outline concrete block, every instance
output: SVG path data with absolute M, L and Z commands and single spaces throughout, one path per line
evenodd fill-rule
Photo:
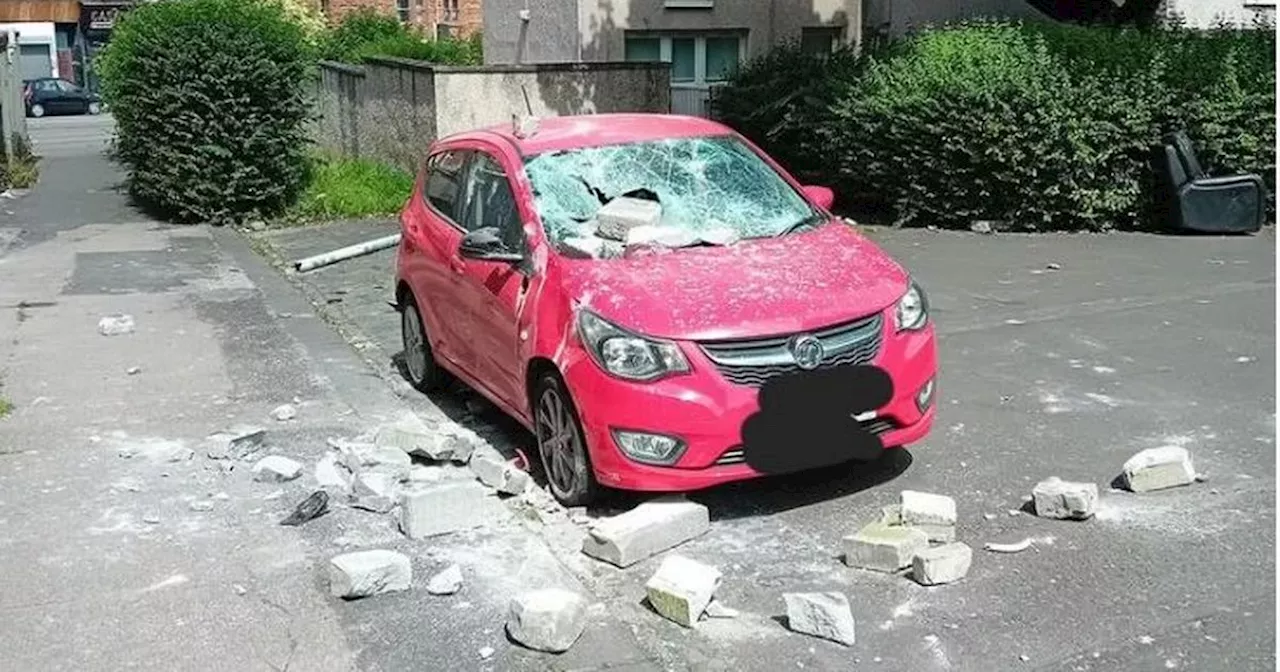
M 281 456 L 273 455 L 262 458 L 252 468 L 255 481 L 266 482 L 281 482 L 293 480 L 301 475 L 303 466 L 300 462 Z
M 356 474 L 352 484 L 352 506 L 379 513 L 386 513 L 395 507 L 399 493 L 399 474 L 391 470 L 372 467 L 361 470 Z
M 1132 492 L 1145 492 L 1186 485 L 1194 482 L 1196 475 L 1189 452 L 1185 448 L 1170 445 L 1141 451 L 1124 463 L 1122 475 L 1127 486 Z
M 892 573 L 911 566 L 912 560 L 918 552 L 928 547 L 929 540 L 926 532 L 910 527 L 892 526 L 881 523 L 873 523 L 862 528 L 858 533 L 844 538 L 844 561 L 847 566 Z
M 679 497 L 663 497 L 646 502 L 631 510 L 619 515 L 597 521 L 589 530 L 581 548 L 585 554 L 621 567 L 626 567 L 699 536 L 709 530 L 709 513 L 706 507 Z
M 436 461 L 448 459 L 449 453 L 438 432 L 432 431 L 424 425 L 412 423 L 398 423 L 380 427 L 374 439 L 375 445 L 382 448 L 393 448 L 407 455 L 417 455 Z
M 574 592 L 556 588 L 546 588 L 525 593 L 512 600 L 510 604 L 506 629 L 511 638 L 524 646 L 534 650 L 555 653 L 563 652 L 571 648 L 585 630 L 587 618 L 587 605 L 585 600 Z
M 473 472 L 482 483 L 503 493 L 510 494 L 522 494 L 531 482 L 529 474 L 517 468 L 510 461 L 503 461 L 484 456 L 477 456 L 470 460 L 469 466 Z
M 112 336 L 128 334 L 134 332 L 136 324 L 134 318 L 128 314 L 116 314 L 102 317 L 98 324 L 99 333 L 104 336 Z
M 450 595 L 455 593 L 462 588 L 463 580 L 463 576 L 461 568 L 458 564 L 452 564 L 447 568 L 434 576 L 428 581 L 427 590 L 431 595 Z
M 331 558 L 329 565 L 329 577 L 331 593 L 335 596 L 350 599 L 360 598 L 389 592 L 408 590 L 412 579 L 412 570 L 409 558 L 401 553 L 381 549 L 348 553 Z
M 408 537 L 418 539 L 479 527 L 505 520 L 509 515 L 505 507 L 480 483 L 473 481 L 448 481 L 426 486 L 417 486 L 400 493 L 400 530 Z
M 346 468 L 338 463 L 338 455 L 334 453 L 327 453 L 317 463 L 315 469 L 315 478 L 320 487 L 333 490 L 343 494 L 350 494 L 352 485 L 351 475 Z
M 950 526 L 954 526 L 957 521 L 957 507 L 954 499 L 947 496 L 908 490 L 903 490 L 901 494 L 901 510 L 902 524 L 912 526 L 920 524 Z
M 918 523 L 906 527 L 924 532 L 929 542 L 934 543 L 949 543 L 956 540 L 956 529 L 954 525 L 941 525 Z
M 929 586 L 951 583 L 964 577 L 969 570 L 972 560 L 972 548 L 961 542 L 956 542 L 926 549 L 918 553 L 913 560 L 912 578 L 922 585 Z
M 657 570 L 645 585 L 648 602 L 660 615 L 687 628 L 694 628 L 703 612 L 707 609 L 722 578 L 722 573 L 716 568 L 673 553 L 665 558 Z
M 823 592 L 821 593 L 784 593 L 783 597 L 786 605 L 789 629 L 796 632 L 834 641 L 848 646 L 855 644 L 855 625 L 848 599 L 842 592 Z
M 1085 520 L 1092 517 L 1096 512 L 1099 496 L 1098 487 L 1095 483 L 1072 482 L 1063 481 L 1057 477 L 1052 477 L 1037 484 L 1033 490 L 1033 501 L 1037 515 L 1043 518 Z
M 902 525 L 902 509 L 901 504 L 892 504 L 882 507 L 882 512 L 880 522 L 887 525 Z

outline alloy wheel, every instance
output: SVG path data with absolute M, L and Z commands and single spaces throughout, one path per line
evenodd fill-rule
M 428 360 L 421 319 L 416 306 L 410 305 L 404 308 L 401 314 L 402 338 L 404 350 L 405 364 L 412 382 L 416 385 L 421 384 L 427 376 Z
M 545 386 L 540 396 L 536 417 L 538 446 L 548 481 L 557 496 L 566 496 L 581 488 L 580 480 L 584 475 L 579 462 L 583 449 L 580 436 L 576 428 L 576 421 L 557 387 Z

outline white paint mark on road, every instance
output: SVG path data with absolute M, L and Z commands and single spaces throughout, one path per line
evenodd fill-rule
M 1092 369 L 1095 373 L 1106 375 L 1112 374 L 1116 373 L 1116 369 L 1111 367 L 1105 366 L 1093 366 Z

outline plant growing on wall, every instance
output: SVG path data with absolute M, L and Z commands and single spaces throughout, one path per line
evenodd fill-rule
M 98 62 L 104 93 L 117 121 L 116 157 L 125 166 L 130 192 L 137 200 L 178 221 L 210 221 L 218 224 L 273 215 L 291 203 L 303 186 L 307 145 L 305 126 L 310 114 L 314 53 L 302 27 L 291 19 L 281 3 L 258 0 L 188 0 L 142 4 L 123 17 Z

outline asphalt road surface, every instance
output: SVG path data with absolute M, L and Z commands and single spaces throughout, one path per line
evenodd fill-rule
M 947 232 L 875 230 L 870 234 L 915 274 L 929 292 L 940 336 L 940 414 L 932 436 L 881 464 L 730 485 L 692 495 L 712 509 L 712 532 L 679 549 L 726 572 L 719 598 L 747 613 L 735 621 L 708 621 L 694 634 L 662 620 L 638 604 L 656 559 L 622 572 L 579 559 L 579 536 L 567 531 L 553 544 L 649 645 L 667 669 L 989 670 L 1267 670 L 1275 665 L 1275 231 L 1249 237 L 1173 237 L 1146 235 L 981 235 Z M 974 567 L 962 582 L 934 588 L 843 567 L 838 560 L 842 538 L 873 518 L 905 488 L 954 496 L 960 509 L 959 538 L 975 549 Z M 392 380 L 399 346 L 395 312 L 388 310 L 392 250 L 304 274 L 318 302 Z M 848 593 L 858 625 L 858 643 L 852 649 L 790 634 L 780 624 L 783 591 L 838 590 Z M 1206 483 L 1141 495 L 1108 490 L 1125 460 L 1142 449 L 1170 444 L 1187 447 Z M 1097 483 L 1102 491 L 1101 513 L 1088 523 L 1043 520 L 1018 512 L 1036 482 L 1051 476 Z M 263 233 L 284 259 L 294 259 L 395 232 L 396 224 L 363 222 Z M 496 442 L 530 451 L 532 439 L 493 409 L 462 391 L 432 397 L 442 408 L 482 408 L 469 421 Z M 1014 542 L 1034 538 L 1033 549 L 1012 556 L 982 551 L 984 542 Z

